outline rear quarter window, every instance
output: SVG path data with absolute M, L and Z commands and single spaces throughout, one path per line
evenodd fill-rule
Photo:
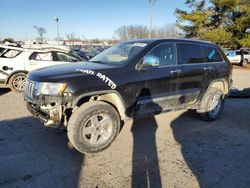
M 223 61 L 223 59 L 221 55 L 216 48 L 212 47 L 204 46 L 202 46 L 203 51 L 205 55 L 205 61 L 208 62 L 219 62 Z

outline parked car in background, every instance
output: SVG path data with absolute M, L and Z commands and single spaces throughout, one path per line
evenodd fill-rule
M 89 62 L 81 63 L 76 63 L 72 65 L 61 65 L 33 71 L 28 74 L 27 82 L 24 93 L 25 100 L 27 101 L 27 107 L 34 116 L 42 120 L 47 127 L 55 127 L 62 126 L 68 129 L 68 137 L 73 146 L 79 151 L 83 153 L 93 153 L 101 151 L 108 147 L 117 136 L 124 121 L 130 119 L 151 116 L 157 114 L 174 110 L 189 109 L 195 110 L 205 121 L 212 121 L 218 119 L 222 113 L 224 102 L 232 84 L 230 63 L 219 47 L 214 44 L 202 41 L 178 39 L 153 39 L 149 40 L 138 40 L 123 42 L 116 45 L 104 51 L 93 58 Z
M 248 52 L 247 51 L 239 50 L 230 50 L 226 52 L 226 55 L 229 60 L 231 63 L 232 64 L 239 65 L 245 67 L 248 63 L 250 59 L 250 56 Z
M 71 50 L 72 53 L 77 55 L 81 57 L 83 60 L 87 61 L 92 58 L 94 57 L 94 55 L 87 51 L 79 50 Z
M 244 59 L 248 60 L 247 61 L 247 63 L 250 63 L 250 51 L 244 50 L 242 50 L 244 57 Z
M 70 63 L 74 62 L 83 61 L 80 57 L 73 54 L 68 51 L 60 49 L 52 48 L 34 49 L 30 49 L 20 47 L 6 46 L 0 46 L 0 82 L 4 87 L 8 86 L 13 90 L 19 92 L 23 91 L 25 85 L 26 77 L 27 73 L 33 70 L 40 68 L 66 63 Z

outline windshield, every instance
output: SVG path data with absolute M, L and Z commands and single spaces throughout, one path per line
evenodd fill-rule
M 89 61 L 92 62 L 105 63 L 120 64 L 127 63 L 129 59 L 133 58 L 136 55 L 143 49 L 147 46 L 148 43 L 142 42 L 122 42 L 124 43 L 120 43 L 104 51 L 93 58 Z

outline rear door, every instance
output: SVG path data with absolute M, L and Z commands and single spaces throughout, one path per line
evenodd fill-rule
M 29 60 L 29 61 L 26 66 L 26 70 L 31 71 L 36 69 L 50 66 L 54 65 L 53 59 L 52 52 L 34 52 L 30 55 Z
M 205 55 L 205 59 L 207 64 L 209 64 L 213 66 L 214 74 L 214 78 L 219 79 L 228 79 L 229 75 L 229 67 L 228 63 L 224 60 L 223 56 L 224 55 L 220 54 L 224 52 L 220 52 L 216 47 L 210 46 L 202 46 L 203 51 Z
M 182 71 L 180 75 L 179 82 L 180 88 L 182 91 L 182 97 L 180 102 L 182 106 L 182 108 L 185 108 L 196 103 L 197 99 L 198 101 L 200 96 L 201 92 L 205 90 L 208 84 L 213 78 L 214 73 L 213 66 L 205 61 L 205 56 L 200 45 L 199 44 L 185 43 L 179 43 L 178 45 L 179 63 L 183 66 Z

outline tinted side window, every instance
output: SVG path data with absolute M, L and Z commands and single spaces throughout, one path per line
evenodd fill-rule
M 204 52 L 205 56 L 205 61 L 208 62 L 219 62 L 223 61 L 223 59 L 217 49 L 212 47 L 203 46 L 202 48 Z
M 162 66 L 168 66 L 175 65 L 177 64 L 176 57 L 177 56 L 176 49 L 176 44 L 174 43 L 165 43 L 161 44 L 152 49 L 147 55 L 148 56 L 154 56 L 158 58 L 159 60 L 159 65 Z
M 179 47 L 179 55 L 181 62 L 181 64 L 189 64 L 200 63 L 204 63 L 204 55 L 200 46 L 199 45 L 191 44 L 180 44 Z
M 245 51 L 243 51 L 244 56 L 245 55 L 249 55 L 249 52 Z

